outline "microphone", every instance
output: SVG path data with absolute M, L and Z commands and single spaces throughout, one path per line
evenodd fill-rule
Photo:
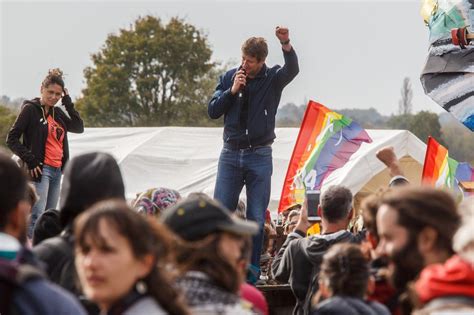
M 245 89 L 245 85 L 241 85 L 239 89 L 238 94 L 239 99 L 241 99 L 243 97 L 243 93 Z M 242 68 L 241 70 L 242 70 L 244 75 L 246 76 L 247 75 L 246 70 Z

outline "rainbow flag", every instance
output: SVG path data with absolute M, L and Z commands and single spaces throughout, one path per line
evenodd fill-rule
M 372 140 L 363 128 L 349 118 L 331 110 L 320 104 L 313 101 L 309 101 L 287 171 L 279 204 L 279 212 L 283 211 L 292 205 L 303 202 L 305 190 L 319 190 L 327 177 L 335 170 L 343 166 L 358 149 L 363 142 L 372 142 Z
M 429 136 L 422 176 L 422 183 L 435 187 L 447 187 L 454 190 L 458 190 L 458 182 L 464 181 L 469 182 L 474 181 L 474 170 L 467 162 L 460 163 L 450 157 L 447 149 L 441 145 L 433 138 Z

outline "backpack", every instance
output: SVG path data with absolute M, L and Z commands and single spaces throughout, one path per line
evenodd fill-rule
M 28 264 L 20 264 L 18 260 L 9 261 L 9 260 L 0 259 L 0 314 L 5 315 L 11 315 L 20 313 L 18 306 L 13 303 L 15 295 L 20 289 L 27 298 L 21 299 L 23 300 L 17 304 L 24 305 L 30 305 L 30 309 L 35 310 L 37 314 L 46 314 L 47 312 L 43 306 L 43 302 L 38 300 L 32 292 L 26 288 L 26 282 L 36 279 L 44 279 L 44 275 L 40 270 L 33 266 Z

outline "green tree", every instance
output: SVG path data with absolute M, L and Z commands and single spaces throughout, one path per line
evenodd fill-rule
M 467 128 L 458 122 L 456 120 L 455 122 L 443 125 L 442 130 L 442 139 L 445 145 L 449 151 L 449 155 L 460 162 L 468 162 L 472 165 L 474 165 L 474 134 Z
M 410 130 L 411 125 L 411 121 L 413 117 L 413 115 L 409 114 L 405 114 L 403 115 L 392 115 L 388 121 L 387 122 L 387 126 L 391 129 L 397 129 Z
M 16 118 L 16 114 L 10 109 L 2 105 L 0 105 L 0 140 L 1 138 L 0 144 L 2 147 L 6 147 L 6 139 L 8 132 L 13 124 Z
M 150 16 L 142 17 L 138 18 L 130 29 L 121 29 L 118 34 L 110 34 L 100 52 L 92 55 L 93 66 L 84 70 L 87 86 L 83 91 L 83 97 L 76 102 L 79 110 L 87 126 L 153 126 L 176 125 L 197 125 L 216 124 L 207 118 L 207 103 L 217 82 L 215 66 L 210 60 L 212 52 L 207 41 L 207 37 L 193 26 L 178 18 L 173 18 L 164 26 L 160 19 Z
M 429 135 L 437 139 L 441 139 L 441 126 L 439 122 L 439 118 L 437 114 L 431 112 L 425 111 L 421 111 L 413 116 L 410 122 L 409 130 L 413 133 L 420 139 L 426 143 Z
M 432 136 L 437 139 L 441 139 L 441 124 L 440 126 L 438 115 L 434 113 L 426 111 L 421 111 L 414 115 L 410 114 L 406 114 L 395 116 L 391 116 L 386 125 L 391 129 L 405 129 L 410 131 L 418 137 L 421 141 L 427 142 L 428 136 Z

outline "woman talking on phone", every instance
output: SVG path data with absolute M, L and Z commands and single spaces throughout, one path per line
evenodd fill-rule
M 62 171 L 69 157 L 69 151 L 67 137 L 67 132 L 82 133 L 85 128 L 79 114 L 75 109 L 64 83 L 63 72 L 59 69 L 51 69 L 41 85 L 40 97 L 24 101 L 20 113 L 9 132 L 7 138 L 7 145 L 23 162 L 36 189 L 39 199 L 32 209 L 31 218 L 27 234 L 31 238 L 34 225 L 36 220 L 45 209 L 56 208 L 59 196 Z M 55 106 L 61 100 L 68 114 L 61 109 Z

